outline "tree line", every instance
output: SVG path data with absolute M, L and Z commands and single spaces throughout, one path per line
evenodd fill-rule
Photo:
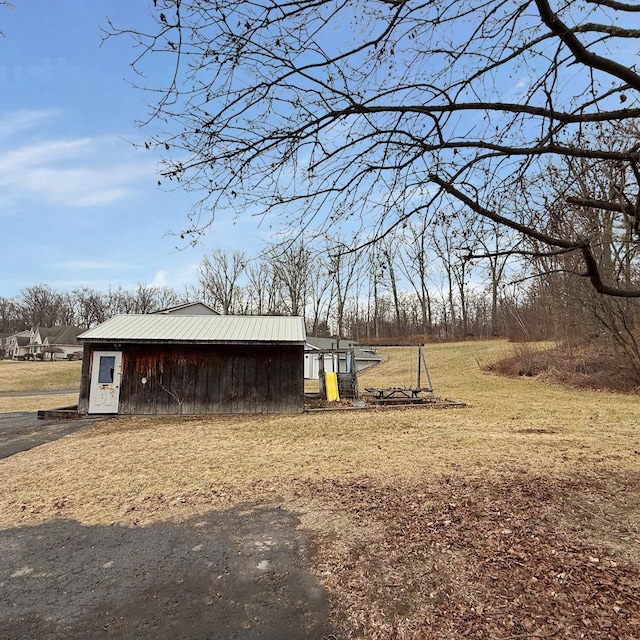
M 640 377 L 640 352 L 637 328 L 639 307 L 636 299 L 602 296 L 576 271 L 571 254 L 547 255 L 531 246 L 528 257 L 522 245 L 518 254 L 512 251 L 519 238 L 489 224 L 475 225 L 462 214 L 442 216 L 440 221 L 411 222 L 385 239 L 359 252 L 347 251 L 337 238 L 325 239 L 323 243 L 307 241 L 304 237 L 286 243 L 268 244 L 257 256 L 218 248 L 205 255 L 198 269 L 198 282 L 179 290 L 142 284 L 127 290 L 121 287 L 100 291 L 85 287 L 60 292 L 43 283 L 24 288 L 15 298 L 0 297 L 0 332 L 9 333 L 37 326 L 71 324 L 88 329 L 120 313 L 148 313 L 187 302 L 204 301 L 223 314 L 272 315 L 303 315 L 309 335 L 348 337 L 363 343 L 390 344 L 497 337 L 519 340 L 558 340 L 570 345 L 596 339 L 605 342 Z M 612 254 L 607 258 L 612 274 L 635 268 L 626 255 Z M 597 221 L 601 233 L 608 236 L 624 232 L 615 223 L 614 215 Z

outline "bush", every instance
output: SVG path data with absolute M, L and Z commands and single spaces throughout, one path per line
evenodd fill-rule
M 543 376 L 552 381 L 574 387 L 627 392 L 637 392 L 640 384 L 634 371 L 619 360 L 603 341 L 594 340 L 572 347 L 562 344 L 550 349 L 544 349 L 528 343 L 520 343 L 514 346 L 513 354 L 501 360 L 481 366 L 483 370 L 513 377 L 526 377 Z

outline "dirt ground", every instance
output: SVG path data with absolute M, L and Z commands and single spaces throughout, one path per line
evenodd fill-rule
M 0 637 L 4 640 L 79 640 L 102 638 L 221 640 L 246 639 L 316 640 L 329 636 L 328 607 L 323 590 L 306 569 L 306 541 L 297 528 L 298 516 L 281 509 L 244 505 L 225 511 L 210 512 L 180 524 L 157 524 L 143 528 L 119 526 L 85 526 L 73 520 L 58 520 L 40 525 L 0 531 L 0 556 L 3 562 L 0 583 Z
M 559 638 L 567 640 L 612 638 L 634 640 L 640 637 L 640 473 L 624 475 L 596 474 L 580 477 L 556 479 L 506 473 L 501 477 L 462 477 L 455 475 L 400 486 L 381 483 L 368 478 L 305 485 L 299 489 L 300 496 L 316 493 L 320 501 L 358 525 L 356 534 L 324 533 L 319 540 L 315 567 L 332 596 L 333 616 L 353 638 L 402 640 Z

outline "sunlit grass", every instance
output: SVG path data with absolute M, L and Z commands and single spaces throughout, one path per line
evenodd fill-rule
M 0 392 L 19 391 L 43 391 L 78 388 L 80 383 L 81 361 L 22 361 L 0 360 Z
M 113 506 L 155 495 L 176 496 L 201 493 L 217 488 L 241 493 L 256 483 L 283 488 L 291 481 L 352 478 L 363 475 L 395 484 L 449 473 L 473 475 L 519 473 L 566 475 L 596 468 L 604 470 L 633 470 L 638 468 L 640 444 L 640 405 L 636 397 L 563 388 L 532 379 L 508 379 L 482 373 L 477 360 L 494 357 L 509 347 L 501 341 L 432 345 L 425 352 L 436 394 L 469 402 L 469 408 L 444 410 L 417 408 L 321 413 L 286 416 L 220 416 L 189 418 L 121 418 L 94 425 L 73 435 L 6 460 L 0 468 L 0 513 L 5 526 L 26 519 L 52 516 L 45 507 L 65 496 L 69 505 L 65 513 L 82 520 L 107 521 L 120 518 Z M 361 387 L 415 385 L 417 350 L 409 348 L 384 349 L 389 361 L 359 376 Z M 147 518 L 167 517 L 168 511 L 149 513 Z M 56 407 L 68 402 L 55 395 Z
M 38 395 L 0 397 L 0 413 L 23 412 L 34 412 L 40 410 L 48 410 L 75 405 L 78 403 L 78 392 L 70 394 Z

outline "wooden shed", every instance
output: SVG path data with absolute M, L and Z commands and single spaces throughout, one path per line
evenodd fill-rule
M 300 317 L 222 316 L 180 316 L 160 315 L 119 315 L 77 337 L 85 345 L 78 410 L 82 413 L 130 415 L 252 413 L 297 413 L 303 410 L 304 384 L 303 362 L 305 338 L 304 320 Z

